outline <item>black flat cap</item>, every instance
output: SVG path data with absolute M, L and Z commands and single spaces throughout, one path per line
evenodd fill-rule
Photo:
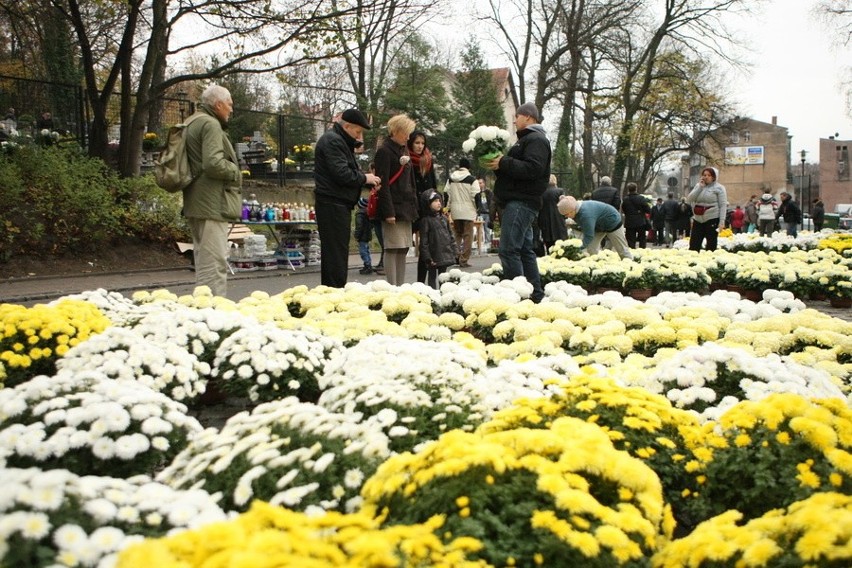
M 355 108 L 351 108 L 343 112 L 341 116 L 342 120 L 362 127 L 369 130 L 371 127 L 367 119 L 361 111 Z

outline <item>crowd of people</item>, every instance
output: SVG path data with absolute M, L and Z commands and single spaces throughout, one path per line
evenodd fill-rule
M 320 284 L 338 288 L 347 285 L 350 239 L 354 236 L 363 265 L 361 274 L 382 273 L 390 284 L 399 285 L 406 281 L 406 259 L 414 246 L 417 253 L 417 280 L 437 288 L 437 277 L 451 266 L 469 267 L 474 245 L 474 224 L 489 247 L 495 222 L 500 228 L 498 252 L 504 279 L 525 278 L 532 286 L 531 300 L 539 302 L 544 296 L 537 260 L 558 241 L 567 238 L 566 217 L 582 236 L 582 246 L 588 254 L 595 254 L 606 244 L 623 258 L 633 259 L 631 249 L 647 247 L 649 242 L 670 248 L 677 239 L 688 238 L 690 250 L 716 250 L 720 231 L 772 233 L 781 223 L 788 234 L 795 236 L 803 214 L 790 194 L 782 191 L 778 203 L 771 194 L 752 196 L 748 203 L 729 209 L 727 192 L 715 167 L 704 168 L 697 184 L 681 199 L 671 193 L 652 204 L 634 182 L 626 183 L 624 196 L 608 176 L 601 177 L 599 186 L 579 200 L 561 190 L 550 170 L 551 146 L 545 134 L 538 109 L 531 102 L 519 105 L 514 118 L 517 140 L 506 152 L 480 165 L 494 174 L 493 190 L 488 188 L 484 178 L 473 176 L 469 159 L 461 158 L 440 190 L 426 134 L 405 113 L 389 119 L 368 172 L 363 172 L 356 155 L 363 150 L 363 131 L 373 128 L 364 114 L 354 107 L 343 112 L 315 144 L 315 214 L 321 245 Z M 197 113 L 187 121 L 186 136 L 187 157 L 195 180 L 183 191 L 184 209 L 192 233 L 197 284 L 209 286 L 215 295 L 226 295 L 227 284 L 228 227 L 239 218 L 241 175 L 237 157 L 225 131 L 233 106 L 229 91 L 213 85 L 203 91 Z M 821 230 L 824 217 L 822 202 L 817 199 L 812 206 L 814 229 Z M 374 233 L 381 248 L 380 262 L 373 267 L 370 246 Z M 352 211 L 356 221 L 352 232 Z

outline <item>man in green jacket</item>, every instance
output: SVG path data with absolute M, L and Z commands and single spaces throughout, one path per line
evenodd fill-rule
M 188 119 L 185 135 L 187 155 L 194 180 L 183 192 L 183 214 L 187 219 L 193 239 L 196 286 L 208 286 L 215 296 L 225 296 L 227 292 L 227 278 L 228 236 L 230 223 L 240 219 L 241 209 L 241 173 L 235 151 L 225 130 L 233 109 L 232 97 L 226 88 L 212 84 L 203 91 L 197 112 Z

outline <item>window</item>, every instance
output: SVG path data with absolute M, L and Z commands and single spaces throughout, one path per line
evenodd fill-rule
M 745 130 L 742 135 L 743 137 L 743 141 L 747 143 L 750 142 L 751 142 L 751 135 L 750 131 L 746 130 Z
M 731 135 L 731 142 L 735 144 L 739 143 L 740 141 L 740 136 L 739 132 L 733 132 Z
M 848 146 L 836 146 L 837 154 L 837 176 L 838 180 L 848 180 L 850 177 L 849 159 Z

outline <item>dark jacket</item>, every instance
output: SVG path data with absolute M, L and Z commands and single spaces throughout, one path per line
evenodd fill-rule
M 360 205 L 356 208 L 355 221 L 355 225 L 353 235 L 357 242 L 370 242 L 372 238 L 372 225 L 368 217 L 366 207 L 361 207 Z
M 384 220 L 392 217 L 399 221 L 410 222 L 414 223 L 418 218 L 418 207 L 412 166 L 410 162 L 401 167 L 400 158 L 409 154 L 406 146 L 398 144 L 388 137 L 377 151 L 374 160 L 377 175 L 381 178 L 382 184 L 378 193 L 379 203 L 379 219 Z M 393 177 L 397 177 L 393 184 L 388 185 Z M 397 175 L 402 167 L 402 174 Z
M 511 201 L 523 201 L 538 212 L 542 204 L 541 197 L 548 185 L 550 175 L 551 147 L 542 127 L 536 123 L 517 133 L 518 140 L 500 161 L 496 174 L 494 189 L 495 199 L 499 207 L 503 207 Z
M 681 215 L 680 206 L 680 202 L 674 198 L 670 198 L 663 202 L 663 207 L 665 215 L 664 220 L 670 222 L 674 222 L 678 220 Z
M 567 230 L 565 222 L 565 217 L 558 212 L 557 205 L 559 199 L 563 194 L 563 189 L 551 186 L 546 189 L 542 197 L 542 207 L 539 213 L 538 222 L 542 241 L 546 243 L 554 243 L 558 240 L 562 240 L 567 239 Z
M 437 180 L 434 169 L 433 165 L 424 175 L 418 167 L 412 167 L 415 189 L 418 195 L 429 189 L 436 190 L 437 188 Z
M 801 212 L 798 206 L 792 198 L 782 199 L 781 204 L 776 214 L 776 218 L 783 218 L 786 223 L 801 223 Z
M 823 201 L 819 201 L 813 205 L 811 217 L 815 224 L 823 224 L 825 217 L 825 211 Z
M 624 214 L 624 226 L 631 229 L 644 228 L 647 222 L 647 215 L 651 213 L 650 206 L 645 198 L 641 195 L 634 193 L 627 195 L 622 205 L 622 210 Z
M 651 212 L 651 218 L 652 224 L 654 229 L 663 229 L 665 221 L 665 215 L 664 204 L 661 203 L 652 207 Z
M 458 255 L 458 251 L 448 219 L 439 212 L 433 212 L 429 215 L 420 219 L 420 258 L 428 267 L 433 261 L 437 267 L 446 267 L 455 263 Z
M 494 201 L 493 193 L 490 189 L 486 189 L 479 192 L 474 198 L 477 212 L 480 215 L 490 215 L 493 201 Z
M 609 204 L 614 207 L 617 211 L 621 211 L 621 199 L 620 194 L 617 188 L 610 186 L 600 186 L 592 192 L 591 199 L 597 201 Z
M 314 172 L 315 188 L 315 196 L 317 201 L 343 204 L 353 209 L 359 198 L 366 181 L 366 175 L 360 170 L 354 152 L 356 141 L 339 124 L 335 124 L 332 128 L 320 137 L 315 148 L 315 168 Z

